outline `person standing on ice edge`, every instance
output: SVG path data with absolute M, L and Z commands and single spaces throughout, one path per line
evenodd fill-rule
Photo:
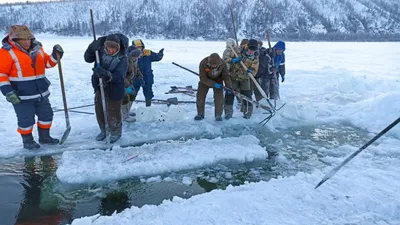
M 9 33 L 2 41 L 2 47 L 0 51 L 0 89 L 5 96 L 8 102 L 12 103 L 18 120 L 18 127 L 17 131 L 21 134 L 23 142 L 23 147 L 27 149 L 35 149 L 40 148 L 39 144 L 35 142 L 32 133 L 35 122 L 35 114 L 38 118 L 37 122 L 39 137 L 39 143 L 44 144 L 58 144 L 60 140 L 50 137 L 50 130 L 53 118 L 53 111 L 48 98 L 50 94 L 49 89 L 50 82 L 45 75 L 45 69 L 53 67 L 57 64 L 57 54 L 62 58 L 64 51 L 60 45 L 54 45 L 51 56 L 43 50 L 41 43 L 37 41 L 29 28 L 25 25 L 12 25 Z
M 227 67 L 224 61 L 220 57 L 217 53 L 212 53 L 211 55 L 205 58 L 200 62 L 199 69 L 199 74 L 200 80 L 198 86 L 196 106 L 197 106 L 197 114 L 194 119 L 196 120 L 200 120 L 204 119 L 205 111 L 205 104 L 206 96 L 208 92 L 209 88 L 213 88 L 214 94 L 215 120 L 222 121 L 223 105 L 224 98 L 223 94 L 222 83 L 224 82 L 226 87 L 231 88 L 232 86 Z
M 99 84 L 99 78 L 103 79 L 108 124 L 110 129 L 110 143 L 114 143 L 121 137 L 122 133 L 121 106 L 122 100 L 125 95 L 124 81 L 128 68 L 128 60 L 126 54 L 129 43 L 129 39 L 124 34 L 117 33 L 101 37 L 91 43 L 88 47 L 84 55 L 85 62 L 92 63 L 96 61 L 95 51 L 98 51 L 100 60 L 100 67 L 97 67 L 96 62 L 93 70 L 92 81 L 92 85 L 95 91 L 95 110 L 98 124 L 101 132 L 97 135 L 96 140 L 101 141 L 106 138 L 105 125 L 105 121 Z
M 263 74 L 257 74 L 257 77 L 260 77 L 261 81 L 260 85 L 265 92 L 270 96 L 270 99 L 274 99 L 276 100 L 280 98 L 279 89 L 279 74 L 281 78 L 281 82 L 285 82 L 285 56 L 284 51 L 286 50 L 285 46 L 285 42 L 279 41 L 273 46 L 272 50 L 268 49 L 260 49 L 260 53 L 265 55 L 268 61 L 269 61 L 268 66 L 268 70 Z M 258 101 L 263 98 L 261 94 L 255 87 L 254 91 L 257 102 Z M 274 70 L 276 72 L 276 76 L 274 78 L 273 74 Z
M 129 47 L 129 52 L 133 48 L 139 48 L 142 52 L 142 56 L 138 59 L 138 63 L 140 70 L 143 75 L 143 78 L 137 77 L 134 81 L 134 90 L 137 94 L 141 87 L 143 87 L 143 93 L 145 97 L 146 107 L 151 106 L 151 101 L 154 96 L 152 88 L 154 81 L 154 76 L 152 68 L 152 62 L 156 62 L 162 60 L 164 48 L 161 49 L 158 53 L 154 53 L 153 51 L 146 49 L 144 44 L 141 39 L 137 39 L 132 42 L 133 45 Z
M 236 47 L 231 45 L 231 41 L 228 38 L 227 43 L 227 47 L 229 44 L 233 48 L 235 52 L 231 50 L 226 50 L 224 53 L 224 61 L 230 65 L 230 77 L 232 81 L 233 89 L 250 98 L 252 98 L 251 81 L 249 75 L 250 73 L 254 77 L 257 73 L 259 65 L 258 51 L 258 45 L 257 40 L 251 39 L 240 49 Z M 233 109 L 234 95 L 226 93 L 225 98 L 225 104 L 224 108 L 225 112 L 225 118 L 230 119 L 233 114 Z M 247 119 L 251 117 L 253 110 L 253 106 L 251 102 L 243 101 L 241 108 L 241 112 L 243 113 L 243 117 Z M 241 61 L 246 66 L 246 70 L 241 64 Z
M 123 121 L 128 122 L 135 122 L 136 120 L 134 116 L 137 114 L 133 113 L 129 113 L 132 106 L 133 102 L 136 98 L 136 93 L 134 90 L 133 86 L 133 82 L 136 77 L 141 78 L 143 78 L 143 75 L 142 75 L 138 66 L 138 58 L 140 57 L 141 53 L 140 49 L 134 48 L 129 48 L 130 50 L 127 55 L 128 57 L 128 70 L 125 79 L 125 87 L 126 93 L 124 98 L 122 102 L 121 111 Z
M 258 71 L 255 77 L 260 86 L 270 99 L 279 100 L 279 83 L 277 77 L 273 73 L 273 62 L 272 60 L 273 56 L 268 49 L 262 46 L 262 42 L 259 40 L 259 66 Z M 252 88 L 255 95 L 256 101 L 260 101 L 263 97 L 257 87 L 254 84 Z
M 285 44 L 286 43 L 282 41 L 278 41 L 273 47 L 273 50 L 275 54 L 274 59 L 274 64 L 276 72 L 277 78 L 279 81 L 279 74 L 281 77 L 281 82 L 284 82 L 285 80 L 285 56 L 284 52 L 286 49 Z

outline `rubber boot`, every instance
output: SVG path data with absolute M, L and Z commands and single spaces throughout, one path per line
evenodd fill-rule
M 200 120 L 204 119 L 204 115 L 199 114 L 195 116 L 194 119 L 195 120 Z
M 151 103 L 152 99 L 149 99 L 147 98 L 145 99 L 146 107 L 150 107 L 151 105 Z
M 222 121 L 222 116 L 220 115 L 216 115 L 215 118 L 216 121 Z
M 230 120 L 228 119 L 232 118 L 233 112 L 233 106 L 231 105 L 225 105 L 224 107 L 225 119 Z
M 40 145 L 34 141 L 32 134 L 21 134 L 21 135 L 23 142 L 23 147 L 26 149 L 33 150 L 31 149 L 36 149 L 40 148 Z
M 101 132 L 96 136 L 96 140 L 98 141 L 102 141 L 106 139 L 106 134 L 105 130 L 101 130 Z
M 121 137 L 121 135 L 119 134 L 113 134 L 115 135 L 111 135 L 110 138 L 110 143 L 114 143 L 120 139 Z
M 50 145 L 58 144 L 59 142 L 59 140 L 51 137 L 50 134 L 50 129 L 48 129 L 38 128 L 39 136 L 39 143 L 44 144 L 52 144 Z

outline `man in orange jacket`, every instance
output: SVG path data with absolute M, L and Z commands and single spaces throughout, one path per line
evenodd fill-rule
M 2 47 L 0 50 L 0 90 L 9 102 L 12 103 L 18 120 L 18 132 L 21 134 L 24 148 L 29 149 L 41 148 L 39 144 L 35 142 L 32 135 L 33 127 L 35 123 L 35 114 L 38 118 L 37 122 L 39 137 L 39 143 L 46 144 L 57 144 L 59 140 L 51 137 L 49 132 L 53 118 L 53 112 L 48 98 L 50 93 L 48 89 L 50 82 L 45 76 L 45 69 L 53 67 L 57 64 L 57 56 L 63 57 L 63 50 L 60 45 L 54 45 L 51 56 L 44 51 L 40 42 L 36 41 L 34 36 L 27 26 L 23 25 L 12 25 L 9 33 L 2 41 Z

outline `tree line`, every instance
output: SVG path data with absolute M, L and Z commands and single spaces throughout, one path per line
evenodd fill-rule
M 180 0 L 134 0 L 130 1 L 118 0 L 90 1 L 84 0 L 53 0 L 53 1 L 22 4 L 4 4 L 0 6 L 0 26 L 7 32 L 9 25 L 25 23 L 36 33 L 50 33 L 71 36 L 84 36 L 91 35 L 91 27 L 89 15 L 89 9 L 93 9 L 95 13 L 95 24 L 98 34 L 106 34 L 110 32 L 122 32 L 130 36 L 140 36 L 144 38 L 193 39 L 219 40 L 234 36 L 230 11 L 232 9 L 239 37 L 265 38 L 266 29 L 270 30 L 273 37 L 294 41 L 320 40 L 333 41 L 400 41 L 400 3 L 378 0 L 373 2 L 365 0 L 325 0 L 326 4 L 334 5 L 338 9 L 332 9 L 332 12 L 346 10 L 346 16 L 339 14 L 333 18 L 325 15 L 318 7 L 324 7 L 323 3 L 317 6 L 313 0 L 195 0 L 190 1 Z M 354 1 L 369 9 L 364 12 L 358 12 L 354 6 Z

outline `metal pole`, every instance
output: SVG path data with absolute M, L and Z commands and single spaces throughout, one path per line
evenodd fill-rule
M 105 124 L 106 141 L 109 146 L 110 142 L 109 131 L 109 126 L 107 114 L 106 101 L 104 89 L 103 84 L 103 79 L 101 78 L 99 78 L 99 82 L 101 98 L 103 111 Z M 90 9 L 91 22 L 92 26 L 92 31 L 94 40 L 96 40 L 96 36 L 94 22 L 93 15 L 93 11 L 94 10 Z M 99 55 L 98 51 L 95 52 L 96 58 L 96 67 L 100 67 L 100 62 Z
M 363 146 L 349 156 L 339 165 L 333 169 L 326 175 L 324 177 L 316 186 L 315 189 L 316 189 L 320 186 L 326 181 L 332 177 L 345 165 L 357 155 L 378 139 L 384 134 L 394 127 L 395 126 L 400 122 L 400 116 L 398 119 L 393 122 L 378 134 L 369 141 Z
M 64 83 L 62 69 L 60 55 L 58 54 L 55 56 L 57 57 L 57 61 L 59 73 L 60 83 L 62 95 L 64 110 L 65 117 L 66 123 L 66 129 L 63 134 L 61 138 L 59 143 L 60 145 L 63 144 L 69 135 L 71 128 L 70 123 L 68 110 L 66 97 Z

